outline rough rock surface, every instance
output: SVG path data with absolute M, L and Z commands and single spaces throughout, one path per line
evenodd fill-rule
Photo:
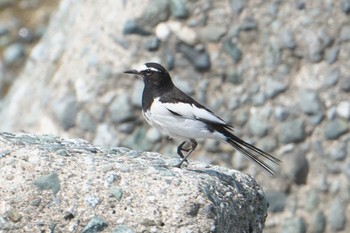
M 22 26 L 11 15 L 10 23 L 2 22 L 3 10 L 0 14 L 0 131 L 53 134 L 69 138 L 82 138 L 96 145 L 125 147 L 143 151 L 154 151 L 176 157 L 176 142 L 168 141 L 156 130 L 150 128 L 142 118 L 140 110 L 140 100 L 143 84 L 139 79 L 121 73 L 147 61 L 161 62 L 170 71 L 175 83 L 185 91 L 233 125 L 238 135 L 283 160 L 279 175 L 273 179 L 262 175 L 238 153 L 226 144 L 208 140 L 200 141 L 198 148 L 191 159 L 243 170 L 254 176 L 267 193 L 273 193 L 271 200 L 276 211 L 270 211 L 264 228 L 264 233 L 287 232 L 349 232 L 350 222 L 350 155 L 350 65 L 350 0 L 291 1 L 231 0 L 222 1 L 206 0 L 147 0 L 100 1 L 88 0 L 61 0 L 38 44 L 31 51 L 26 47 L 24 57 L 21 51 L 21 40 L 11 39 L 23 34 Z M 20 60 L 28 56 L 28 61 L 17 79 L 7 73 L 12 59 Z M 36 7 L 40 0 L 14 1 Z M 32 31 L 43 33 L 42 29 Z M 343 207 L 339 212 L 337 206 Z
M 194 162 L 184 169 L 175 168 L 170 166 L 178 161 L 156 153 L 140 152 L 118 147 L 112 148 L 94 146 L 81 139 L 66 140 L 52 135 L 38 136 L 27 134 L 0 133 L 0 232 L 197 232 L 262 232 L 267 212 L 267 203 L 262 189 L 251 176 L 236 171 Z

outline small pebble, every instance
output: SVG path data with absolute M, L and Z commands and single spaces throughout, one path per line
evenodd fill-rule
M 332 232 L 335 232 L 344 230 L 346 219 L 344 207 L 344 203 L 339 199 L 341 198 L 336 197 L 330 204 L 330 208 L 328 209 L 327 220 L 328 225 L 329 225 Z
M 350 0 L 342 0 L 342 2 L 341 6 L 342 10 L 345 14 L 349 14 L 350 12 Z
M 155 33 L 157 37 L 158 38 L 162 41 L 166 41 L 168 38 L 170 34 L 170 30 L 167 24 L 165 23 L 160 23 L 156 26 Z
M 211 65 L 210 59 L 209 55 L 206 50 L 199 50 L 191 46 L 187 45 L 183 43 L 181 43 L 177 45 L 177 50 L 185 56 L 194 66 L 198 71 L 205 71 L 210 69 Z
M 350 90 L 350 76 L 345 76 L 347 77 L 342 77 L 339 83 L 340 87 L 341 90 L 345 92 L 349 92 Z
M 154 37 L 149 39 L 145 42 L 145 48 L 149 51 L 154 51 L 158 50 L 158 49 L 160 45 L 160 40 L 158 38 Z
M 337 115 L 345 119 L 349 120 L 350 118 L 350 101 L 344 101 L 340 102 L 336 109 Z
M 312 220 L 310 226 L 311 224 L 311 232 L 314 233 L 323 233 L 325 232 L 326 222 L 326 218 L 323 212 L 322 211 L 318 211 L 313 215 Z
M 328 63 L 328 64 L 332 64 L 337 61 L 337 60 L 340 50 L 341 49 L 337 46 L 331 48 L 326 51 L 325 58 Z
M 344 120 L 339 118 L 334 118 L 336 119 L 327 122 L 325 126 L 324 133 L 325 138 L 329 140 L 333 140 L 337 139 L 342 135 L 348 132 L 348 125 L 347 121 Z
M 286 110 L 288 109 L 282 106 L 277 106 L 275 109 L 275 110 L 274 114 L 277 120 L 282 121 L 286 120 L 289 114 L 288 110 Z
M 13 64 L 20 59 L 24 57 L 25 53 L 25 50 L 23 45 L 18 43 L 16 43 L 6 47 L 3 52 L 3 60 L 5 65 L 11 65 Z
M 281 142 L 286 144 L 300 142 L 304 140 L 306 136 L 305 127 L 304 123 L 302 119 L 291 119 L 281 124 L 280 129 L 279 135 L 279 139 Z
M 306 224 L 304 220 L 300 217 L 296 216 L 294 217 L 290 217 L 285 219 L 282 223 L 281 230 L 280 232 L 283 233 L 306 233 Z
M 299 100 L 300 106 L 304 113 L 311 115 L 317 115 L 322 114 L 323 108 L 323 103 L 320 98 L 317 92 L 313 90 L 308 89 L 304 89 L 299 92 Z
M 239 49 L 237 45 L 230 40 L 226 40 L 223 45 L 224 51 L 228 53 L 232 59 L 232 60 L 234 63 L 238 63 L 241 60 L 242 54 L 241 50 Z
M 51 190 L 54 195 L 56 195 L 60 190 L 60 181 L 57 173 L 55 172 L 53 172 L 47 175 L 44 175 L 34 180 L 33 183 L 38 189 L 43 190 Z
M 288 197 L 285 193 L 276 191 L 266 191 L 265 193 L 267 201 L 268 201 L 269 205 L 269 206 L 268 210 L 274 213 L 283 212 L 285 208 L 287 201 Z
M 117 225 L 112 231 L 112 233 L 136 233 L 136 232 L 127 226 L 125 225 Z
M 333 86 L 337 83 L 341 76 L 341 73 L 339 68 L 335 68 L 335 69 L 330 70 L 325 76 L 324 82 L 325 86 L 329 87 Z
M 81 232 L 82 233 L 94 233 L 103 231 L 106 227 L 108 227 L 107 223 L 105 221 L 102 217 L 98 216 L 95 216 L 91 218 L 91 219 Z
M 189 13 L 186 7 L 186 0 L 170 0 L 170 11 L 172 16 L 179 19 L 186 19 L 189 15 Z

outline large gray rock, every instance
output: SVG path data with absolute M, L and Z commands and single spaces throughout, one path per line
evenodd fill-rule
M 192 232 L 262 232 L 268 204 L 261 188 L 251 176 L 232 170 L 191 161 L 188 167 L 182 169 L 171 167 L 178 161 L 156 153 L 134 151 L 124 148 L 98 148 L 80 139 L 66 140 L 52 135 L 37 136 L 26 134 L 0 133 L 0 178 L 0 232 L 47 232 L 54 230 L 60 232 L 113 232 Z

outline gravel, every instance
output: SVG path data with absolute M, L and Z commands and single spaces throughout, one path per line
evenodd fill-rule
M 317 211 L 312 217 L 311 228 L 311 232 L 314 233 L 321 233 L 325 232 L 326 224 L 326 218 L 323 212 L 321 211 Z
M 182 19 L 186 19 L 189 15 L 189 13 L 187 9 L 186 2 L 188 1 L 184 0 L 171 0 L 170 3 L 170 11 L 172 16 L 176 18 Z
M 279 232 L 284 233 L 306 233 L 306 229 L 307 227 L 304 220 L 300 217 L 291 217 L 284 219 L 284 220 L 282 224 L 281 231 Z
M 285 208 L 288 197 L 285 193 L 281 192 L 273 191 L 266 191 L 265 195 L 266 195 L 267 200 L 270 205 L 269 207 L 269 211 L 274 212 L 283 212 L 283 211 Z
M 205 49 L 197 49 L 191 46 L 187 45 L 183 43 L 179 43 L 176 48 L 177 48 L 177 52 L 178 51 L 184 55 L 188 60 L 198 71 L 205 71 L 210 69 L 211 65 L 209 54 L 207 53 Z
M 11 65 L 15 63 L 17 61 L 24 57 L 25 53 L 25 49 L 23 45 L 18 43 L 16 43 L 6 47 L 6 48 L 3 52 L 3 58 L 5 65 Z
M 93 233 L 102 231 L 108 226 L 107 224 L 102 217 L 98 216 L 93 216 L 86 226 L 82 231 L 82 233 Z
M 349 92 L 350 90 L 350 76 L 345 76 L 347 77 L 342 77 L 340 81 L 340 89 L 345 92 Z
M 347 121 L 344 120 L 339 118 L 336 118 L 336 119 L 326 122 L 324 133 L 325 138 L 329 140 L 333 140 L 337 139 L 342 135 L 348 132 L 348 128 L 349 129 Z
M 299 100 L 300 106 L 302 110 L 305 114 L 312 115 L 321 115 L 323 111 L 323 104 L 317 92 L 313 90 L 308 89 L 304 89 L 299 92 Z
M 238 63 L 241 60 L 242 54 L 241 50 L 237 47 L 237 45 L 230 40 L 226 40 L 223 45 L 224 50 L 231 58 L 234 63 Z
M 110 105 L 109 110 L 109 112 L 111 116 L 112 121 L 117 122 L 115 123 L 120 123 L 131 120 L 134 117 L 131 105 L 129 104 L 130 102 L 129 95 L 126 93 L 122 93 L 115 98 Z
M 67 130 L 75 126 L 76 122 L 76 118 L 78 111 L 78 105 L 76 97 L 74 94 L 66 94 L 60 98 L 54 101 L 53 100 L 52 107 L 54 115 L 64 130 Z
M 328 211 L 327 218 L 327 223 L 329 224 L 330 228 L 333 232 L 337 231 L 341 231 L 344 230 L 346 221 L 344 206 L 341 201 L 337 196 L 332 202 Z
M 304 140 L 306 136 L 305 128 L 305 124 L 303 120 L 301 119 L 293 119 L 285 121 L 281 124 L 281 128 L 279 132 L 279 139 L 281 142 L 286 144 L 300 142 Z

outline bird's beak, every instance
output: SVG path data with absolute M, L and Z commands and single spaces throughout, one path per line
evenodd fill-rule
M 138 71 L 134 69 L 135 70 L 130 70 L 123 72 L 125 73 L 138 75 L 140 73 Z

